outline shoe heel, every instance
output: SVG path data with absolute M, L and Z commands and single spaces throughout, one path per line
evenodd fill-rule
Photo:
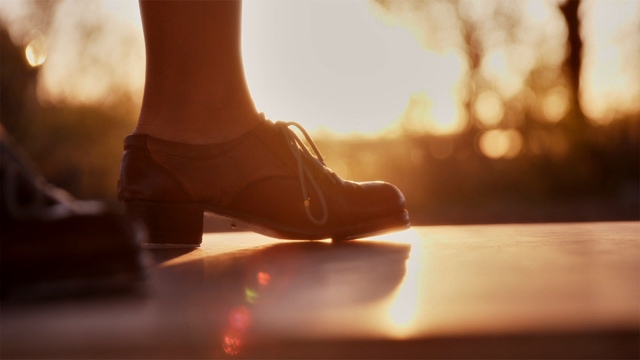
M 143 202 L 134 201 L 125 203 L 125 209 L 127 216 L 142 222 L 147 229 L 149 242 L 147 247 L 151 248 L 176 247 L 196 247 L 200 245 L 202 241 L 203 225 L 203 211 L 200 207 L 190 204 L 164 203 Z

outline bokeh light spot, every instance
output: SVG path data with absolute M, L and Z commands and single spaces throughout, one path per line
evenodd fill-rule
M 479 143 L 480 149 L 484 155 L 492 159 L 505 158 L 513 158 L 518 155 L 522 147 L 522 137 L 518 131 L 514 129 L 504 130 L 496 129 L 485 132 L 480 138 Z
M 35 67 L 42 65 L 45 61 L 47 57 L 47 50 L 46 39 L 42 33 L 38 32 L 33 36 L 33 38 L 27 45 L 25 49 L 25 55 L 28 62 L 30 66 Z
M 542 105 L 543 109 L 544 116 L 546 120 L 553 123 L 557 122 L 563 118 L 567 113 L 569 109 L 569 93 L 567 89 L 563 87 L 556 87 L 551 90 L 544 96 Z
M 499 124 L 504 114 L 504 107 L 500 96 L 495 92 L 486 90 L 480 93 L 475 100 L 473 109 L 475 114 L 482 123 L 488 127 L 493 127 Z

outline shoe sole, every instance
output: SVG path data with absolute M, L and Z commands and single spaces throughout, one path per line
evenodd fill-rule
M 335 241 L 346 241 L 410 228 L 409 216 L 406 210 L 368 221 L 333 229 L 314 232 L 304 231 L 286 227 L 259 219 L 247 218 L 239 214 L 234 214 L 224 210 L 199 204 L 185 203 L 163 203 L 135 201 L 125 203 L 125 208 L 128 216 L 140 220 L 146 225 L 151 241 L 145 244 L 146 249 L 162 249 L 199 247 L 202 240 L 202 234 L 203 214 L 207 213 L 212 215 L 225 224 L 232 230 L 247 230 L 271 237 L 286 240 L 314 240 L 331 239 Z
M 271 237 L 286 240 L 316 240 L 331 239 L 334 241 L 342 241 L 358 239 L 406 229 L 410 227 L 408 213 L 405 209 L 402 213 L 391 215 L 366 222 L 363 222 L 346 227 L 331 230 L 332 235 L 328 235 L 324 232 L 315 234 L 298 232 L 294 229 L 290 229 L 277 226 L 266 226 L 256 222 L 247 221 L 238 217 L 234 217 L 221 214 L 217 212 L 205 211 L 217 220 L 226 224 L 230 230 L 247 230 Z
M 149 243 L 144 243 L 142 244 L 142 248 L 148 250 L 158 250 L 165 249 L 169 250 L 174 249 L 188 249 L 197 248 L 201 246 L 200 244 L 185 244 L 163 243 L 157 243 L 147 242 Z

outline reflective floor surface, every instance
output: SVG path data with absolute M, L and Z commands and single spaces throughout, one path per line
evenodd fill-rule
M 250 233 L 206 233 L 202 247 L 194 250 L 150 250 L 148 275 L 139 293 L 104 297 L 4 304 L 1 315 L 1 358 L 358 358 L 638 358 L 640 354 L 640 222 L 451 226 L 415 227 L 404 232 L 344 243 L 279 241 Z

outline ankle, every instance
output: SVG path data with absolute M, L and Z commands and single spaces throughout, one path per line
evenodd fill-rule
M 189 144 L 207 144 L 228 142 L 238 138 L 250 131 L 262 120 L 258 113 L 237 115 L 225 115 L 221 114 L 204 117 L 194 117 L 174 115 L 172 116 L 155 116 L 142 112 L 133 134 L 145 134 L 156 138 Z M 226 119 L 220 122 L 219 119 Z

